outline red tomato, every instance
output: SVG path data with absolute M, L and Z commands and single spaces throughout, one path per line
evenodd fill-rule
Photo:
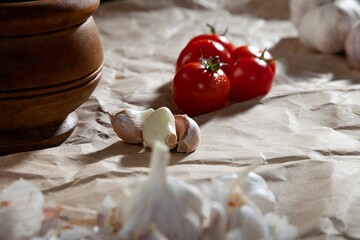
M 230 52 L 232 52 L 235 48 L 233 44 L 231 42 L 225 35 L 227 31 L 227 28 L 223 34 L 217 34 L 215 27 L 209 24 L 206 24 L 206 26 L 210 28 L 210 33 L 206 34 L 203 34 L 196 36 L 188 42 L 206 39 L 213 40 L 223 45 L 225 49 L 226 49 Z
M 176 72 L 183 66 L 188 63 L 193 62 L 199 62 L 202 57 L 206 59 L 214 56 L 218 56 L 221 62 L 225 64 L 220 68 L 227 73 L 228 69 L 232 62 L 231 59 L 231 55 L 229 51 L 225 49 L 223 45 L 213 40 L 205 39 L 206 40 L 201 40 L 189 42 L 181 52 L 177 60 L 176 67 Z
M 217 59 L 209 59 L 208 61 L 196 62 L 190 62 L 179 69 L 175 75 L 172 84 L 172 94 L 174 101 L 178 108 L 190 116 L 195 116 L 214 111 L 223 107 L 229 97 L 230 91 L 230 81 L 224 72 L 220 69 L 220 65 L 214 62 Z M 218 63 L 220 63 L 218 59 Z
M 233 63 L 234 63 L 239 59 L 245 57 L 255 57 L 265 61 L 268 63 L 274 74 L 275 74 L 276 68 L 276 62 L 272 55 L 271 55 L 269 51 L 265 50 L 252 46 L 245 46 L 247 45 L 238 47 L 231 52 L 232 58 Z
M 223 47 L 229 51 L 230 52 L 232 52 L 235 48 L 234 46 L 228 38 L 222 35 L 215 34 L 211 33 L 207 34 L 202 34 L 195 37 L 190 40 L 189 42 L 201 40 L 205 40 L 207 39 L 215 41 L 223 45 Z
M 239 59 L 233 64 L 229 70 L 228 76 L 231 83 L 230 98 L 238 102 L 248 100 L 260 96 L 267 94 L 271 90 L 274 74 L 272 69 L 267 62 L 256 57 L 245 57 Z

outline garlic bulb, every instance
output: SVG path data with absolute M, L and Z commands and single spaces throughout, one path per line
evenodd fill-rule
M 309 9 L 322 5 L 326 3 L 332 2 L 332 0 L 291 0 L 289 1 L 290 21 L 297 27 L 298 27 L 304 15 Z
M 347 57 L 350 64 L 356 67 L 360 67 L 360 22 L 358 22 L 351 30 L 348 35 L 345 42 L 345 53 Z
M 157 141 L 159 141 L 167 145 L 171 149 L 175 147 L 177 143 L 176 127 L 175 123 L 175 119 L 171 111 L 166 107 L 160 107 L 153 112 L 144 123 L 142 132 L 143 138 L 145 143 L 148 147 L 153 148 L 153 144 Z
M 149 176 L 141 178 L 125 188 L 123 192 L 124 196 L 116 207 L 106 211 L 109 214 L 103 218 L 108 219 L 115 219 L 116 221 L 105 220 L 104 222 L 111 223 L 119 227 L 107 227 L 114 230 L 114 239 L 133 239 L 146 233 L 158 236 L 163 236 L 169 239 L 199 239 L 203 220 L 202 208 L 203 204 L 203 198 L 198 188 L 194 186 L 177 179 L 166 176 L 166 169 L 170 156 L 168 146 L 156 140 L 153 144 Z M 108 205 L 112 205 L 109 200 Z M 155 230 L 157 231 L 149 231 L 149 229 Z M 155 234 L 157 232 L 162 234 Z
M 128 109 L 117 113 L 118 114 L 112 115 L 110 113 L 110 120 L 115 133 L 126 143 L 137 144 L 142 143 L 143 141 L 142 133 L 143 125 L 146 120 L 155 110 L 151 108 L 146 110 L 142 111 Z
M 240 174 L 234 174 L 228 175 L 215 179 L 209 184 L 204 184 L 200 186 L 201 189 L 210 201 L 204 211 L 208 219 L 216 219 L 216 221 L 212 220 L 206 222 L 204 234 L 206 239 L 225 239 L 229 240 L 236 239 L 296 239 L 298 233 L 296 228 L 292 226 L 288 223 L 286 218 L 281 218 L 272 212 L 275 205 L 275 197 L 268 187 L 263 178 L 255 173 L 251 172 L 255 165 L 250 167 Z M 225 222 L 226 230 L 213 222 L 221 223 Z M 214 203 L 218 203 L 216 209 L 214 209 Z M 286 236 L 286 238 L 278 238 L 278 236 Z M 216 238 L 212 238 L 212 235 L 216 235 Z M 223 210 L 225 214 L 220 214 Z
M 308 9 L 301 19 L 301 20 L 298 26 L 300 42 L 308 47 L 324 53 L 337 53 L 343 51 L 345 39 L 348 33 L 357 20 L 360 18 L 360 3 L 356 0 L 334 0 L 334 1 Z
M 38 233 L 41 227 L 42 222 L 44 218 L 43 212 L 44 198 L 41 192 L 32 184 L 24 180 L 19 180 L 14 182 L 3 190 L 0 199 L 0 239 L 6 239 L 17 240 L 28 239 Z

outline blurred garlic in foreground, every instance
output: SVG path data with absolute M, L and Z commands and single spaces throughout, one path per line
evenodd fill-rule
M 275 197 L 268 187 L 263 178 L 259 175 L 251 171 L 254 167 L 250 167 L 240 174 L 233 174 L 214 179 L 210 184 L 204 184 L 200 186 L 205 195 L 212 201 L 212 205 L 208 203 L 206 212 L 210 219 L 215 217 L 210 215 L 214 212 L 217 217 L 217 221 L 209 221 L 205 227 L 205 239 L 225 239 L 229 240 L 236 239 L 296 239 L 298 233 L 296 228 L 292 226 L 288 223 L 286 218 L 281 218 L 271 212 L 275 206 Z M 221 210 L 214 211 L 212 206 L 217 202 L 217 208 L 222 208 L 226 213 L 226 215 L 220 214 Z M 226 221 L 226 230 L 220 227 L 218 223 L 222 223 Z M 286 238 L 278 238 L 278 236 L 286 236 Z M 214 235 L 218 236 L 215 238 L 211 237 Z
M 44 218 L 43 212 L 44 198 L 41 192 L 32 184 L 24 180 L 19 180 L 14 182 L 2 191 L 0 201 L 0 239 L 17 240 L 28 239 L 38 233 L 41 227 L 42 222 Z
M 295 239 L 298 234 L 298 229 L 290 224 L 289 223 L 286 217 L 281 217 L 275 214 L 270 212 L 271 213 L 267 213 L 264 217 L 265 221 L 269 227 L 270 234 L 274 240 L 282 240 Z
M 360 3 L 356 0 L 334 0 L 334 1 L 308 9 L 304 14 L 298 26 L 300 42 L 308 47 L 324 53 L 337 53 L 343 51 L 345 39 L 348 33 L 355 23 L 360 17 Z
M 259 175 L 254 172 L 249 172 L 247 176 L 242 179 L 240 185 L 244 195 L 244 197 L 256 205 L 261 211 L 264 214 L 274 210 L 275 205 L 276 201 L 275 197 L 273 193 L 269 188 L 264 179 Z M 240 174 L 230 174 L 223 176 L 219 177 L 218 180 L 221 184 L 221 186 L 227 188 L 239 178 Z
M 143 111 L 127 109 L 119 112 L 114 115 L 109 114 L 110 120 L 115 133 L 126 143 L 137 144 L 142 143 L 143 141 L 142 133 L 143 125 L 146 120 L 155 110 L 151 108 Z
M 347 57 L 350 64 L 356 67 L 360 67 L 360 20 L 351 30 L 348 35 L 345 42 L 345 52 Z
M 152 236 L 162 236 L 172 240 L 181 239 L 199 239 L 201 231 L 203 219 L 202 209 L 203 203 L 203 198 L 198 188 L 183 181 L 166 176 L 166 169 L 170 156 L 168 146 L 156 140 L 152 145 L 152 152 L 149 176 L 140 178 L 128 186 L 123 191 L 124 196 L 114 208 L 114 201 L 107 200 L 107 206 L 113 206 L 112 208 L 103 210 L 103 214 L 108 214 L 102 217 L 107 224 L 114 224 L 114 226 L 105 226 L 106 229 L 112 229 L 114 234 L 114 239 L 134 239 L 138 236 L 143 236 L 144 233 L 151 233 Z M 157 229 L 155 231 L 146 232 L 150 229 Z M 155 234 L 158 230 L 160 234 Z

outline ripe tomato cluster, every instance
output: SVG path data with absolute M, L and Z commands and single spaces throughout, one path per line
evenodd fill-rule
M 190 116 L 196 116 L 217 110 L 223 107 L 229 99 L 238 102 L 244 101 L 267 94 L 271 89 L 276 69 L 276 63 L 273 57 L 267 50 L 263 50 L 256 47 L 247 45 L 235 47 L 231 41 L 223 35 L 219 35 L 212 31 L 212 33 L 199 35 L 192 38 L 179 54 L 176 64 L 176 72 L 172 84 L 172 94 L 174 101 L 178 108 Z

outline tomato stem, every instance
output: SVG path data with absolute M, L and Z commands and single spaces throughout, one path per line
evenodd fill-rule
M 215 27 L 214 26 L 207 23 L 206 26 L 210 28 L 210 33 L 213 34 L 217 34 L 216 31 Z
M 265 48 L 261 53 L 260 57 L 258 58 L 261 60 L 267 62 L 265 63 L 270 63 L 276 60 L 274 58 L 268 59 L 265 58 L 265 53 L 267 52 L 267 48 Z
M 210 33 L 213 34 L 224 36 L 226 35 L 228 31 L 228 26 L 222 34 L 217 34 L 215 27 L 212 25 L 207 23 L 206 26 L 210 28 Z
M 220 60 L 219 56 L 214 56 L 216 57 L 211 57 L 207 59 L 206 59 L 202 57 L 200 59 L 203 66 L 208 70 L 214 72 L 218 70 L 223 66 L 227 64 L 226 63 L 222 63 Z

